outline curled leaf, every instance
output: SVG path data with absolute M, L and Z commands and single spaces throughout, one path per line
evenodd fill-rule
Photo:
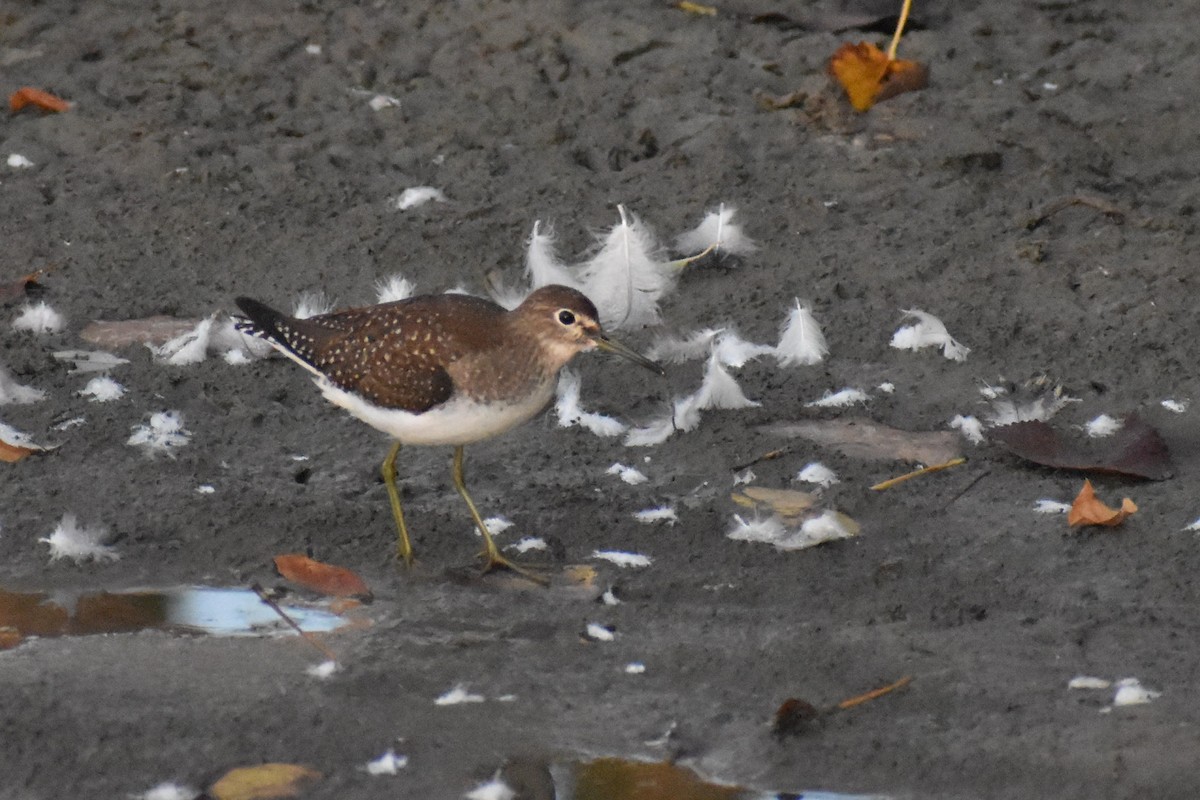
M 277 569 L 284 578 L 307 588 L 325 595 L 337 597 L 370 597 L 371 593 L 364 581 L 355 573 L 345 568 L 316 561 L 301 554 L 288 554 L 275 557 L 274 561 Z
M 1102 502 L 1096 497 L 1090 480 L 1085 480 L 1084 486 L 1076 497 L 1068 514 L 1068 523 L 1071 527 L 1092 525 L 1115 526 L 1122 524 L 1126 518 L 1138 510 L 1136 505 L 1130 498 L 1123 498 L 1120 509 L 1113 509 Z
M 845 43 L 832 56 L 828 65 L 828 71 L 843 87 L 852 106 L 859 111 L 866 111 L 874 104 L 902 93 L 922 89 L 928 85 L 928 67 L 918 62 L 900 59 L 889 59 L 887 54 L 871 43 L 861 42 L 857 44 Z
M 67 111 L 70 107 L 70 103 L 46 91 L 26 86 L 18 89 L 10 97 L 10 108 L 13 114 L 28 106 L 32 106 L 46 112 L 60 112 Z

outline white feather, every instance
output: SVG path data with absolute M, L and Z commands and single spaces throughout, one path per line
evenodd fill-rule
M 708 212 L 697 227 L 678 236 L 676 240 L 676 249 L 682 253 L 700 253 L 711 245 L 718 252 L 736 255 L 746 255 L 756 250 L 757 246 L 743 231 L 741 225 L 732 221 L 736 214 L 736 208 L 722 203 L 717 210 Z
M 762 404 L 747 398 L 734 378 L 725 369 L 716 352 L 709 358 L 701 386 L 696 396 L 695 406 L 696 410 L 711 409 L 734 409 L 758 407 Z M 685 430 L 690 429 L 679 424 L 677 419 L 677 425 Z
M 622 481 L 631 485 L 640 485 L 648 482 L 649 478 L 644 474 L 635 468 L 627 466 L 618 462 L 608 468 L 606 474 L 619 476 Z
M 623 568 L 630 567 L 647 567 L 653 562 L 650 556 L 622 551 L 600 550 L 592 552 L 592 558 L 604 560 Z
M 455 705 L 467 703 L 480 703 L 484 702 L 486 698 L 482 695 L 470 693 L 463 685 L 459 684 L 441 695 L 435 699 L 434 704 L 440 706 Z
M 1112 700 L 1112 706 L 1121 706 L 1145 704 L 1161 696 L 1162 692 L 1150 689 L 1143 686 L 1137 678 L 1124 678 L 1116 682 L 1117 689 Z
M 854 537 L 857 532 L 847 527 L 836 512 L 826 510 L 817 516 L 806 520 L 797 528 L 788 527 L 777 515 L 748 522 L 738 515 L 734 515 L 734 526 L 727 534 L 728 538 L 745 541 L 768 543 L 780 550 L 792 550 L 805 549 L 825 542 Z
M 108 530 L 99 526 L 82 526 L 78 524 L 74 514 L 67 512 L 49 537 L 38 540 L 49 545 L 51 561 L 66 557 L 78 563 L 89 560 L 100 562 L 118 560 L 120 556 L 115 549 L 105 543 L 108 538 Z
M 1049 514 L 1063 514 L 1068 513 L 1071 509 L 1071 504 L 1044 498 L 1035 501 L 1034 511 L 1038 513 Z
M 65 325 L 65 318 L 43 301 L 34 304 L 26 304 L 11 325 L 14 329 L 20 331 L 26 331 L 36 334 L 42 334 L 55 333 L 61 331 Z
M 512 549 L 521 554 L 525 553 L 532 550 L 544 550 L 548 549 L 548 545 L 544 538 L 537 537 L 524 537 L 512 545 L 509 545 L 507 549 Z
M 1044 395 L 1022 405 L 1012 400 L 993 400 L 990 412 L 986 415 L 989 425 L 996 427 L 1027 421 L 1046 421 L 1068 404 L 1080 400 L 1066 395 Z
M 835 392 L 826 394 L 819 399 L 805 403 L 806 407 L 830 408 L 845 407 L 860 403 L 866 403 L 870 397 L 864 392 L 856 388 L 845 388 Z
M 107 375 L 92 377 L 78 394 L 88 397 L 94 402 L 109 402 L 121 398 L 125 393 L 125 388 L 118 382 Z
M 478 786 L 465 795 L 465 800 L 515 800 L 517 793 L 510 787 L 497 777 L 492 780 Z
M 32 403 L 42 400 L 45 396 L 45 391 L 19 383 L 4 367 L 0 366 L 0 405 L 13 404 L 19 405 Z
M 641 426 L 629 429 L 624 440 L 625 446 L 635 447 L 654 446 L 662 443 L 676 432 L 673 415 L 666 415 Z
M 414 294 L 415 285 L 400 274 L 396 273 L 376 283 L 376 297 L 378 303 L 389 303 L 409 298 Z
M 202 793 L 193 787 L 172 782 L 165 782 L 159 784 L 143 793 L 129 796 L 134 800 L 194 800 Z
M 497 537 L 505 531 L 514 526 L 513 522 L 502 516 L 493 516 L 483 520 L 485 526 L 493 537 Z M 472 534 L 478 537 L 482 538 L 477 528 L 472 524 L 471 529 Z
M 951 338 L 942 320 L 933 315 L 918 309 L 903 310 L 904 318 L 915 318 L 917 322 L 900 328 L 895 332 L 890 343 L 893 348 L 901 349 L 916 350 L 932 346 L 940 347 L 945 357 L 951 360 L 964 361 L 971 349 Z
M 774 353 L 781 366 L 802 365 L 814 365 L 821 362 L 829 352 L 826 340 L 810 309 L 797 299 L 795 307 L 791 312 L 782 330 L 779 343 Z
M 949 423 L 949 427 L 959 430 L 967 440 L 974 444 L 980 444 L 984 442 L 985 438 L 981 421 L 973 416 L 956 415 Z
M 134 426 L 133 432 L 127 441 L 128 445 L 141 447 L 150 455 L 164 454 L 172 458 L 175 458 L 175 450 L 187 444 L 190 439 L 191 433 L 183 427 L 182 417 L 178 411 L 166 411 L 153 414 L 147 425 Z
M 433 201 L 447 203 L 447 199 L 442 191 L 434 187 L 426 186 L 408 187 L 398 196 L 391 200 L 391 204 L 394 209 L 404 211 Z
M 1184 413 L 1188 406 L 1188 400 L 1181 401 L 1173 399 L 1165 399 L 1161 401 L 1162 407 L 1175 413 Z
M 644 524 L 652 524 L 660 522 L 664 522 L 673 527 L 678 521 L 678 516 L 674 508 L 670 506 L 661 506 L 642 510 L 637 512 L 633 515 L 635 520 Z
M 840 482 L 835 472 L 819 462 L 811 462 L 799 471 L 796 477 L 797 480 L 804 482 L 812 483 L 820 486 L 826 488 Z
M 667 263 L 656 260 L 654 254 L 658 248 L 652 233 L 638 218 L 627 212 L 624 206 L 618 205 L 621 221 L 604 237 L 599 251 L 580 267 L 582 290 L 598 307 L 602 324 L 610 330 L 631 329 L 657 324 L 660 320 L 658 300 L 673 287 L 675 271 Z
M 1123 422 L 1112 417 L 1106 414 L 1101 414 L 1087 423 L 1085 429 L 1088 436 L 1094 438 L 1098 438 L 1111 436 L 1123 427 Z
M 577 289 L 582 289 L 582 285 L 574 276 L 567 266 L 558 260 L 555 250 L 553 229 L 548 226 L 543 234 L 540 220 L 535 222 L 527 244 L 526 269 L 530 284 L 534 289 L 553 284 L 568 286 Z
M 676 364 L 698 359 L 708 355 L 715 339 L 723 329 L 706 328 L 683 338 L 671 335 L 659 336 L 645 353 L 647 357 L 656 361 Z
M 405 755 L 397 755 L 394 749 L 390 749 L 378 757 L 368 762 L 365 766 L 367 773 L 373 776 L 386 775 L 397 775 L 400 769 L 407 767 L 409 758 Z
M 73 364 L 70 374 L 92 372 L 105 372 L 123 364 L 128 364 L 129 360 L 104 351 L 65 350 L 53 352 L 54 358 L 61 361 L 69 361 Z
M 149 347 L 159 361 L 174 366 L 194 365 L 206 359 L 208 350 L 211 330 L 213 322 L 212 318 L 206 318 L 198 323 L 195 328 L 168 341 L 160 346 Z
M 775 346 L 754 343 L 743 339 L 733 330 L 726 329 L 719 332 L 712 349 L 712 353 L 719 360 L 721 364 L 735 368 L 740 368 L 749 361 L 761 355 L 774 354 L 776 350 Z
M 580 389 L 581 383 L 579 375 L 571 370 L 562 370 L 556 389 L 556 398 L 555 410 L 560 428 L 577 425 L 601 437 L 615 437 L 628 430 L 625 424 L 609 416 L 584 410 L 580 403 Z
M 330 313 L 333 309 L 333 305 L 327 297 L 321 292 L 305 292 L 298 297 L 293 305 L 292 316 L 297 319 L 305 319 Z

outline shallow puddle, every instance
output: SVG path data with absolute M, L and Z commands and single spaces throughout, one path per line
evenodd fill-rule
M 6 639 L 14 643 L 30 636 L 53 637 L 158 630 L 227 636 L 242 635 L 269 635 L 294 630 L 252 590 L 238 588 L 179 587 L 164 589 L 85 593 L 23 593 L 0 590 L 0 648 Z M 305 631 L 318 632 L 334 630 L 348 623 L 345 618 L 321 608 L 282 605 L 282 610 Z
M 549 763 L 532 759 L 519 759 L 508 762 L 501 771 L 500 778 L 520 797 L 532 800 L 890 800 L 886 795 L 867 795 L 820 791 L 774 792 L 709 782 L 687 767 L 667 762 L 650 762 L 616 758 L 600 758 L 595 760 Z

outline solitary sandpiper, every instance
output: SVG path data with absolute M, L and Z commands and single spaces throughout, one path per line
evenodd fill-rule
M 411 565 L 413 552 L 396 485 L 396 460 L 402 445 L 454 445 L 452 479 L 485 543 L 484 571 L 502 567 L 542 580 L 502 556 L 466 489 L 463 467 L 464 446 L 500 434 L 532 418 L 547 405 L 554 393 L 558 372 L 579 352 L 598 349 L 614 353 L 661 374 L 659 365 L 603 334 L 596 307 L 585 295 L 568 287 L 553 285 L 537 289 L 511 312 L 488 300 L 460 294 L 424 295 L 378 305 L 348 309 L 302 319 L 290 317 L 247 297 L 235 299 L 247 319 L 238 319 L 238 329 L 266 340 L 276 349 L 310 371 L 326 399 L 396 440 L 381 467 L 397 529 L 399 558 Z

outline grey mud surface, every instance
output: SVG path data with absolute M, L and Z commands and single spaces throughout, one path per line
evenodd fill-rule
M 369 627 L 326 638 L 344 669 L 325 682 L 304 674 L 321 656 L 298 640 L 183 637 L 154 633 L 33 640 L 0 654 L 0 797 L 122 798 L 170 780 L 204 788 L 230 767 L 267 761 L 305 762 L 327 775 L 308 796 L 326 798 L 459 798 L 513 757 L 678 759 L 712 778 L 761 789 L 872 792 L 907 798 L 1180 798 L 1197 796 L 1200 541 L 1183 527 L 1198 517 L 1195 413 L 1200 412 L 1195 284 L 1200 70 L 1191 3 L 1052 2 L 921 4 L 900 53 L 932 65 L 932 86 L 854 115 L 827 82 L 823 63 L 841 41 L 886 40 L 886 34 L 789 29 L 726 13 L 708 19 L 653 2 L 320 3 L 71 3 L 55 0 L 0 10 L 4 91 L 39 85 L 77 104 L 66 114 L 4 116 L 0 154 L 22 153 L 34 168 L 0 167 L 0 278 L 53 264 L 42 297 L 69 319 L 64 332 L 38 338 L 9 328 L 20 303 L 5 306 L 0 362 L 47 399 L 0 409 L 0 419 L 59 449 L 0 469 L 0 587 L 62 594 L 143 586 L 280 584 L 271 557 L 301 551 L 357 570 L 375 589 Z M 468 452 L 468 479 L 483 510 L 517 523 L 502 539 L 541 534 L 560 564 L 591 563 L 625 602 L 611 607 L 555 590 L 512 591 L 501 581 L 457 578 L 476 550 L 442 450 L 408 450 L 401 469 L 420 565 L 410 573 L 393 567 L 394 533 L 378 468 L 388 442 L 322 401 L 303 373 L 282 360 L 166 368 L 137 345 L 114 375 L 129 391 L 119 402 L 91 404 L 53 350 L 86 346 L 78 334 L 90 320 L 227 313 L 240 293 L 286 307 L 303 291 L 324 291 L 343 305 L 371 302 L 375 281 L 400 271 L 426 291 L 481 287 L 488 269 L 517 280 L 534 220 L 554 223 L 564 256 L 578 258 L 624 203 L 669 241 L 722 201 L 736 206 L 759 252 L 739 262 L 693 268 L 663 306 L 668 331 L 732 323 L 750 340 L 772 342 L 795 296 L 811 301 L 833 349 L 822 366 L 782 369 L 768 358 L 737 373 L 759 410 L 707 413 L 699 429 L 646 451 L 555 425 L 552 415 Z M 1033 514 L 1035 499 L 1073 497 L 1083 476 L 1027 467 L 992 445 L 968 447 L 969 465 L 877 494 L 865 487 L 909 468 L 907 463 L 859 460 L 762 432 L 775 422 L 857 415 L 908 430 L 942 430 L 956 413 L 983 414 L 980 383 L 1022 383 L 1042 374 L 1079 399 L 1056 418 L 1062 428 L 1136 409 L 1167 433 L 1176 477 L 1156 484 L 1097 478 L 1102 498 L 1134 497 L 1142 510 L 1117 532 L 1068 532 L 1063 518 Z M 786 487 L 803 464 L 819 458 L 843 477 L 830 500 L 863 525 L 861 538 L 792 554 L 730 539 L 732 466 L 788 444 L 790 456 L 756 466 L 759 485 Z M 698 383 L 700 365 L 673 366 L 664 381 L 608 358 L 579 358 L 587 407 L 642 422 Z M 911 687 L 779 742 L 767 724 L 787 696 L 827 704 L 908 675 Z M 44 538 L 66 511 L 112 530 L 122 559 L 110 564 L 50 563 Z M 972 352 L 964 363 L 888 348 L 903 307 L 936 313 Z M 150 459 L 126 443 L 132 427 L 161 409 L 180 410 L 193 439 L 174 459 Z M 1164 694 L 1153 703 L 1101 713 L 1112 693 L 1066 689 L 1072 676 L 1135 677 Z M 856 412 L 819 412 L 803 404 L 834 388 L 895 383 Z M 451 201 L 398 213 L 388 200 L 414 184 L 440 187 Z M 1077 204 L 1028 229 L 1039 208 L 1077 194 L 1112 204 L 1122 219 Z M 370 777 L 361 766 L 393 745 L 411 761 L 397 777 Z M 623 570 L 589 559 L 594 548 L 644 552 L 653 566 Z M 669 501 L 680 510 L 676 527 L 642 526 L 630 514 Z M 460 683 L 487 698 L 483 704 L 435 707 L 433 699 Z M 603 473 L 616 460 L 638 465 L 651 482 L 632 488 Z M 738 1 L 736 10 L 803 15 L 833 8 Z M 754 95 L 806 92 L 793 109 L 762 111 Z M 589 621 L 615 626 L 615 643 L 581 640 Z M 396 96 L 400 107 L 371 111 L 374 93 Z M 1183 415 L 1163 410 L 1163 398 L 1194 401 Z M 645 349 L 656 331 L 624 334 Z

